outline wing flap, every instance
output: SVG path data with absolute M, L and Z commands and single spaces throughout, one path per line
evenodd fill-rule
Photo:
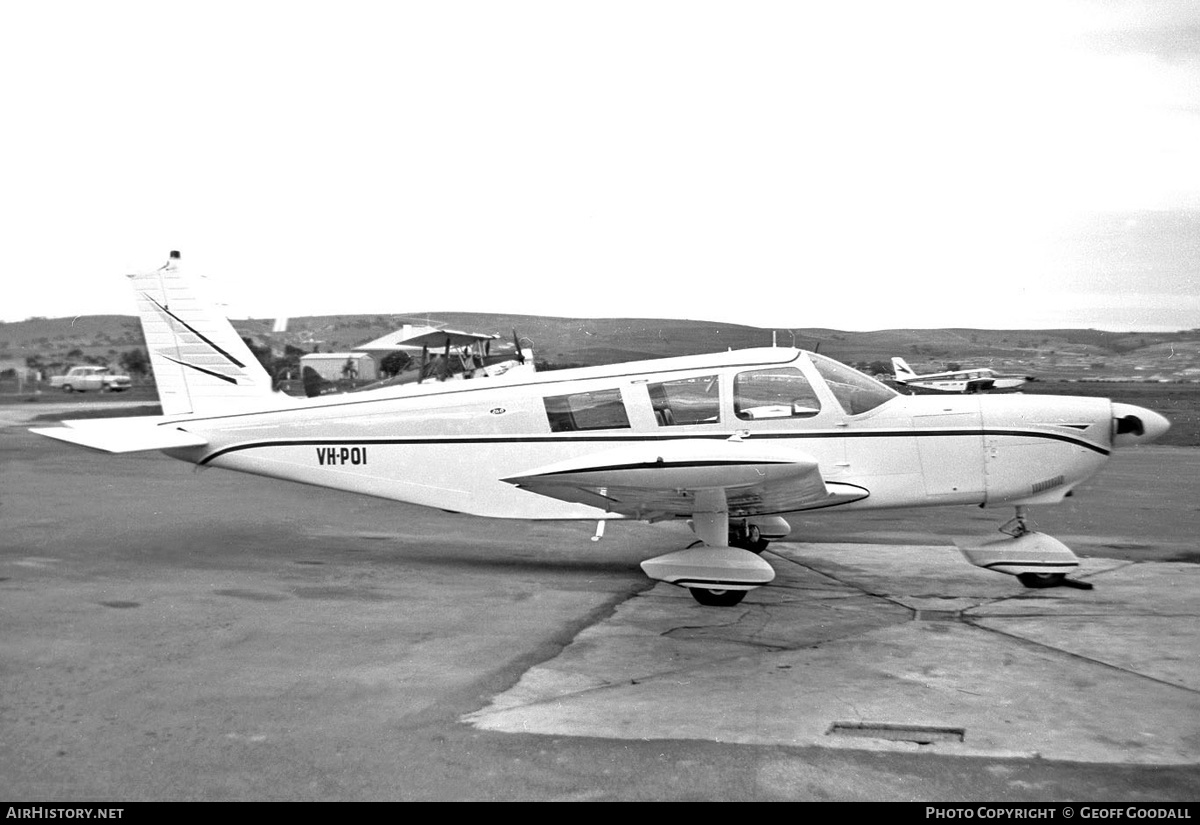
M 207 439 L 182 429 L 158 417 L 135 417 L 101 420 L 70 420 L 61 422 L 66 426 L 57 427 L 29 428 L 32 433 L 89 448 L 111 453 L 122 453 L 202 446 L 208 443 Z
M 798 451 L 734 440 L 683 439 L 635 445 L 581 456 L 504 479 L 508 483 L 545 496 L 588 505 L 640 519 L 691 516 L 696 506 L 696 491 L 718 489 L 724 491 L 731 516 L 745 516 L 809 508 L 842 499 L 825 484 L 816 458 Z

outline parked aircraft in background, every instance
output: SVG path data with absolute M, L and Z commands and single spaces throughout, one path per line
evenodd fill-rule
M 1009 389 L 1021 386 L 1032 379 L 1028 376 L 1010 375 L 1001 375 L 989 368 L 973 368 L 921 375 L 916 374 L 903 358 L 893 356 L 892 361 L 895 382 L 906 386 L 951 393 L 970 393 L 996 389 Z
M 597 521 L 597 538 L 608 520 L 687 521 L 699 540 L 690 547 L 646 560 L 640 565 L 650 577 L 687 588 L 702 605 L 732 605 L 775 576 L 762 554 L 770 542 L 790 535 L 789 514 L 955 504 L 1016 507 L 1016 517 L 1001 528 L 1006 537 L 961 548 L 969 562 L 1015 576 L 1029 587 L 1056 585 L 1078 566 L 1078 558 L 1059 541 L 1029 528 L 1026 506 L 1057 503 L 1102 467 L 1115 448 L 1151 442 L 1170 427 L 1166 418 L 1150 410 L 1105 399 L 1036 395 L 906 396 L 830 358 L 795 348 L 762 348 L 472 381 L 429 382 L 299 400 L 272 391 L 270 379 L 226 320 L 199 299 L 174 257 L 159 272 L 131 276 L 165 415 L 154 417 L 72 421 L 33 432 L 111 453 L 156 450 L 202 467 L 218 467 L 485 517 Z
M 309 366 L 302 367 L 302 377 L 305 395 L 309 397 L 346 392 L 359 392 L 414 383 L 464 380 L 478 378 L 492 378 L 507 374 L 531 373 L 536 370 L 532 349 L 522 347 L 519 337 L 513 332 L 513 353 L 502 353 L 498 345 L 493 355 L 493 347 L 499 339 L 498 335 L 429 327 L 414 329 L 409 328 L 355 348 L 356 353 L 387 353 L 402 351 L 411 355 L 408 366 L 395 376 L 354 388 L 348 388 L 326 378 Z

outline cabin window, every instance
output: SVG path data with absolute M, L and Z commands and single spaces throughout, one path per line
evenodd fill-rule
M 545 397 L 544 402 L 552 433 L 588 430 L 630 428 L 630 424 L 619 389 L 612 389 L 559 396 Z
M 668 426 L 711 423 L 718 422 L 720 413 L 718 375 L 710 375 L 649 384 L 648 389 L 656 421 L 661 426 Z
M 810 354 L 810 359 L 845 412 L 850 415 L 857 415 L 874 409 L 899 394 L 894 390 L 862 373 L 836 361 L 816 354 Z
M 810 417 L 817 415 L 822 407 L 810 383 L 799 370 L 791 367 L 783 367 L 744 372 L 737 375 L 734 382 L 735 412 L 739 419 L 750 420 L 777 418 Z

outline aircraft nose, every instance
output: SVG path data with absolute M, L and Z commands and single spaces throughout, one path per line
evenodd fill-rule
M 1113 423 L 1113 446 L 1120 447 L 1153 442 L 1167 432 L 1170 427 L 1169 419 L 1158 413 L 1138 406 L 1120 403 L 1112 403 Z

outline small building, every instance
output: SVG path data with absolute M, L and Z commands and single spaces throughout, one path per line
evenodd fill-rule
M 41 371 L 27 366 L 23 359 L 0 359 L 0 391 L 11 392 L 22 392 L 38 390 L 39 383 L 43 378 Z
M 378 381 L 379 375 L 376 361 L 369 353 L 359 352 L 342 352 L 340 353 L 314 353 L 305 355 L 300 358 L 301 371 L 306 367 L 310 367 L 326 380 L 333 381 L 348 379 L 363 381 Z

